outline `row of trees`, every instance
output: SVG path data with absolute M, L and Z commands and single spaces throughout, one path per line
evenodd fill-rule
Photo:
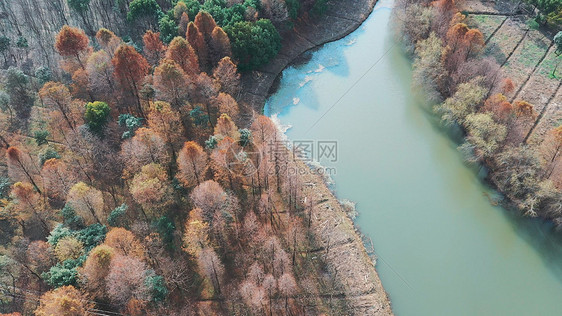
M 523 100 L 510 101 L 506 96 L 512 94 L 515 88 L 513 82 L 504 76 L 497 62 L 483 54 L 484 40 L 482 33 L 478 30 L 467 26 L 464 15 L 457 9 L 453 1 L 445 0 L 419 2 L 404 0 L 399 3 L 396 20 L 414 22 L 400 24 L 399 32 L 405 35 L 405 44 L 414 55 L 414 82 L 429 98 L 435 105 L 434 110 L 447 126 L 460 126 L 467 134 L 464 143 L 459 147 L 469 162 L 487 164 L 492 170 L 491 180 L 505 193 L 528 215 L 548 217 L 562 223 L 562 195 L 551 180 L 552 170 L 557 164 L 559 143 L 558 132 L 559 128 L 553 130 L 547 138 L 553 140 L 543 142 L 542 149 L 525 144 L 527 137 L 519 135 L 522 126 L 532 126 L 538 115 L 532 105 Z
M 41 315 L 82 315 L 90 313 L 122 313 L 130 315 L 237 314 L 272 315 L 328 312 L 329 303 L 319 296 L 319 290 L 336 291 L 332 277 L 324 273 L 325 261 L 307 254 L 315 245 L 309 229 L 316 202 L 311 196 L 305 206 L 300 173 L 291 173 L 295 162 L 284 159 L 286 152 L 267 150 L 279 137 L 277 128 L 267 117 L 255 114 L 238 102 L 240 75 L 231 55 L 239 48 L 238 41 L 257 41 L 254 37 L 244 38 L 232 42 L 210 14 L 201 11 L 187 25 L 184 33 L 165 44 L 160 33 L 149 30 L 143 35 L 143 49 L 141 53 L 108 29 L 97 30 L 94 45 L 83 30 L 64 25 L 53 44 L 62 58 L 61 67 L 70 81 L 60 82 L 29 77 L 16 69 L 10 69 L 6 81 L 14 89 L 7 90 L 0 118 L 3 123 L 0 131 L 1 149 L 6 167 L 0 182 L 1 234 L 5 248 L 0 251 L 0 286 L 3 290 L 1 311 Z M 272 35 L 274 31 L 266 20 L 254 22 Z

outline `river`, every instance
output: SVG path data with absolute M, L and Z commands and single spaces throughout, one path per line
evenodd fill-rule
M 333 173 L 337 197 L 357 202 L 358 217 L 356 221 L 362 231 L 372 239 L 378 259 L 377 269 L 397 315 L 560 315 L 562 311 L 562 243 L 548 223 L 520 217 L 489 202 L 498 195 L 485 186 L 474 169 L 465 165 L 455 143 L 440 128 L 422 100 L 413 95 L 411 88 L 411 64 L 394 42 L 389 24 L 392 2 L 382 0 L 367 21 L 356 31 L 344 39 L 326 45 L 312 54 L 308 62 L 287 68 L 283 73 L 279 88 L 266 104 L 265 114 L 278 117 L 281 124 L 290 125 L 287 135 L 293 141 L 313 141 L 316 149 L 311 156 L 319 158 L 318 141 L 334 150 L 337 142 L 337 158 L 325 151 L 320 161 Z

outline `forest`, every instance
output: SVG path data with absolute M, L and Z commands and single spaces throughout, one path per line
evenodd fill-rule
M 295 162 L 287 159 L 286 149 L 268 150 L 281 136 L 271 120 L 238 101 L 242 87 L 240 74 L 264 65 L 279 52 L 282 35 L 298 19 L 310 19 L 324 10 L 325 0 L 168 1 L 144 0 L 97 0 L 39 1 L 34 6 L 26 1 L 0 1 L 2 33 L 0 47 L 3 58 L 0 89 L 0 166 L 0 312 L 12 315 L 280 315 L 344 313 L 346 306 L 318 294 L 340 288 L 322 256 L 308 252 L 319 247 L 311 228 L 318 196 L 303 196 L 303 180 L 286 170 Z
M 505 60 L 501 65 L 491 56 L 486 55 L 485 47 L 487 40 L 479 29 L 467 26 L 467 18 L 453 0 L 419 1 L 402 0 L 396 13 L 397 31 L 404 36 L 403 42 L 413 57 L 414 85 L 425 94 L 434 106 L 433 111 L 445 126 L 462 129 L 465 137 L 459 148 L 468 162 L 482 164 L 490 168 L 488 179 L 506 195 L 514 207 L 531 217 L 540 217 L 552 220 L 559 228 L 562 224 L 562 193 L 557 171 L 561 168 L 558 162 L 562 145 L 562 126 L 554 126 L 540 140 L 530 142 L 532 130 L 522 133 L 522 126 L 535 126 L 544 113 L 536 111 L 534 105 L 524 99 L 507 97 L 515 94 L 516 87 L 505 68 Z M 560 1 L 529 1 L 537 13 L 534 20 L 542 20 L 554 23 L 562 8 Z M 555 60 L 549 70 L 550 79 L 558 80 L 557 68 L 562 52 L 562 31 L 552 39 Z M 400 21 L 413 21 L 406 24 Z

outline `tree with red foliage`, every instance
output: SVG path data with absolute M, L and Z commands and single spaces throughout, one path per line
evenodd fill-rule
M 122 44 L 117 50 L 112 60 L 115 76 L 121 83 L 122 88 L 129 92 L 135 98 L 139 112 L 144 118 L 144 114 L 140 100 L 139 91 L 142 81 L 147 74 L 149 69 L 149 65 L 145 58 L 140 55 L 131 45 Z
M 163 43 L 160 38 L 160 32 L 156 33 L 150 30 L 148 30 L 143 36 L 144 52 L 149 63 L 153 65 L 157 64 L 160 59 L 165 55 L 166 47 Z
M 60 55 L 64 57 L 74 57 L 82 69 L 86 68 L 85 67 L 85 59 L 82 55 L 88 51 L 89 40 L 87 36 L 83 30 L 65 25 L 64 25 L 56 37 L 55 48 Z
M 169 46 L 166 54 L 166 58 L 173 60 L 182 68 L 187 75 L 192 76 L 200 73 L 198 60 L 197 55 L 195 51 L 192 47 L 186 40 L 181 37 L 175 37 L 171 42 Z
M 513 107 L 511 103 L 507 101 L 507 98 L 503 94 L 499 93 L 491 96 L 484 102 L 483 110 L 491 112 L 494 118 L 498 121 L 506 123 L 510 117 L 513 112 Z
M 213 65 L 216 65 L 222 58 L 227 57 L 231 57 L 232 55 L 230 40 L 228 36 L 221 27 L 216 26 L 213 30 L 209 41 L 209 45 L 211 52 L 211 61 Z
M 196 25 L 192 21 L 187 25 L 186 38 L 190 45 L 193 47 L 197 54 L 199 63 L 201 69 L 207 70 L 209 66 L 209 50 L 207 44 L 203 35 L 198 29 Z
M 515 87 L 513 82 L 510 78 L 506 78 L 502 80 L 501 87 L 501 92 L 506 95 L 514 91 Z

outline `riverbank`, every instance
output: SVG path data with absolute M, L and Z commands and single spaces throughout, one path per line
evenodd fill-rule
M 314 172 L 301 161 L 296 161 L 299 169 L 305 171 L 301 179 L 304 185 L 302 194 L 319 202 L 314 207 L 311 229 L 314 233 L 318 247 L 309 251 L 323 256 L 340 289 L 337 293 L 321 293 L 322 296 L 337 300 L 344 301 L 350 315 L 392 315 L 390 302 L 376 271 L 373 259 L 369 256 L 357 229 L 321 176 Z M 283 46 L 280 52 L 268 65 L 257 71 L 242 76 L 243 89 L 240 101 L 260 113 L 276 79 L 284 69 L 305 52 L 346 36 L 358 28 L 368 17 L 376 4 L 376 0 L 361 0 L 357 1 L 330 1 L 325 15 L 312 21 L 300 21 L 292 31 L 283 35 Z
M 509 208 L 513 205 L 527 216 L 552 220 L 559 226 L 562 222 L 562 211 L 559 206 L 562 199 L 562 172 L 559 166 L 562 140 L 559 127 L 562 111 L 561 80 L 552 74 L 557 62 L 556 48 L 548 31 L 540 29 L 521 7 L 509 2 L 464 1 L 457 6 L 443 4 L 432 6 L 411 5 L 407 0 L 399 3 L 399 18 L 417 17 L 412 23 L 399 25 L 409 48 L 416 47 L 413 63 L 414 75 L 414 85 L 424 91 L 430 100 L 436 103 L 434 110 L 445 125 L 461 127 L 466 136 L 459 148 L 469 163 L 482 163 L 490 169 L 487 180 L 506 196 L 504 205 Z M 434 15 L 442 23 L 427 22 L 428 17 Z

